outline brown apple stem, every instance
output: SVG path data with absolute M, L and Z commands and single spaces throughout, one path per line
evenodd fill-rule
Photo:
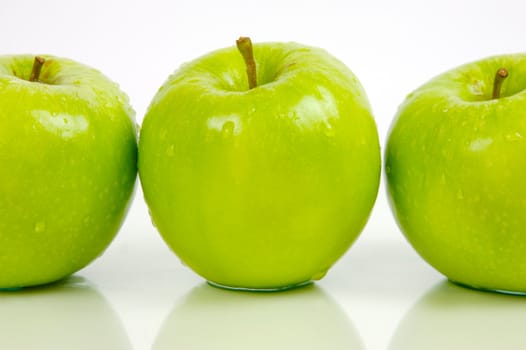
M 38 82 L 43 64 L 45 63 L 45 59 L 43 57 L 39 56 L 35 56 L 31 74 L 29 80 L 29 81 L 34 82 Z
M 252 43 L 250 37 L 240 37 L 236 42 L 237 47 L 241 54 L 245 62 L 249 88 L 250 89 L 257 87 L 256 63 L 254 59 Z
M 503 68 L 499 68 L 496 73 L 495 75 L 493 87 L 492 99 L 497 99 L 500 97 L 501 89 L 503 82 L 508 76 L 509 74 L 507 69 Z

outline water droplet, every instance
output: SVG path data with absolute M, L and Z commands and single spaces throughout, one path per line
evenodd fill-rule
M 175 154 L 175 146 L 176 145 L 172 144 L 171 145 L 167 147 L 166 151 L 166 155 L 170 157 L 173 157 Z
M 325 128 L 324 133 L 327 137 L 334 137 L 335 133 L 335 132 L 331 125 L 329 124 L 327 124 Z M 362 142 L 364 141 L 363 139 Z
M 229 137 L 233 134 L 235 126 L 234 122 L 232 121 L 226 121 L 223 125 L 221 131 L 221 132 L 224 138 Z
M 441 184 L 444 184 L 442 185 L 446 184 L 446 177 L 445 173 L 442 173 L 440 177 L 440 180 Z
M 46 230 L 46 226 L 45 222 L 41 221 L 37 222 L 36 222 L 34 226 L 34 231 L 37 233 L 41 233 L 45 231 Z
M 314 274 L 311 278 L 313 280 L 319 280 L 321 279 L 326 275 L 327 271 L 328 270 L 325 270 L 318 272 Z
M 522 140 L 524 138 L 522 134 L 518 132 L 516 132 L 512 134 L 506 134 L 505 139 L 506 137 L 506 140 L 514 142 Z
M 148 209 L 148 212 L 151 223 L 154 228 L 157 229 L 157 226 L 153 218 L 153 217 L 152 213 L 150 209 Z

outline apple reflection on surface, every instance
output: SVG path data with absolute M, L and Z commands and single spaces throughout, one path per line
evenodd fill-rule
M 364 350 L 362 342 L 355 328 L 343 310 L 319 287 L 312 284 L 304 287 L 283 292 L 265 293 L 236 292 L 219 289 L 204 284 L 192 290 L 182 301 L 177 304 L 163 324 L 153 347 L 154 350 L 182 349 L 202 350 L 273 349 L 299 349 Z
M 0 291 L 0 348 L 8 350 L 111 350 L 131 350 L 130 342 L 119 318 L 102 295 L 83 278 L 75 276 L 63 281 L 45 286 L 12 291 Z
M 526 321 L 526 297 L 499 294 L 472 290 L 455 285 L 449 282 L 443 282 L 430 290 L 426 295 L 413 306 L 402 320 L 391 341 L 390 350 L 442 350 L 446 349 L 451 350 L 493 350 L 497 349 L 516 350 L 526 349 L 526 336 L 524 332 Z

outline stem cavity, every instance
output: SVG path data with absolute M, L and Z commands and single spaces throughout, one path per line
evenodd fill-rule
M 43 64 L 45 63 L 45 59 L 43 57 L 39 56 L 35 56 L 31 74 L 29 80 L 31 82 L 38 82 Z
M 253 88 L 257 87 L 256 63 L 254 59 L 253 49 L 251 39 L 248 37 L 240 37 L 236 42 L 237 47 L 243 58 L 245 63 L 249 89 L 253 89 Z
M 493 87 L 492 99 L 497 99 L 500 97 L 501 89 L 504 80 L 508 77 L 509 73 L 507 69 L 505 68 L 499 68 L 496 73 L 495 75 Z

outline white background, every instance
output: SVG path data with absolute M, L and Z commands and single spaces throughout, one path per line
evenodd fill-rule
M 365 230 L 351 249 L 316 286 L 288 293 L 260 295 L 227 292 L 208 287 L 170 252 L 152 226 L 139 187 L 128 216 L 118 236 L 106 253 L 64 285 L 0 296 L 0 349 L 84 349 L 108 349 L 349 349 L 526 349 L 526 341 L 516 325 L 526 323 L 525 299 L 475 292 L 452 286 L 416 255 L 400 233 L 391 215 L 382 184 L 374 211 Z M 182 63 L 214 49 L 232 45 L 239 35 L 251 36 L 254 41 L 295 41 L 324 48 L 346 63 L 361 81 L 369 96 L 383 146 L 391 119 L 404 96 L 431 77 L 457 65 L 491 55 L 525 51 L 526 36 L 525 3 L 519 0 L 419 1 L 407 0 L 339 1 L 335 0 L 301 1 L 247 1 L 224 0 L 132 1 L 2 0 L 0 7 L 0 54 L 29 53 L 47 53 L 71 58 L 95 67 L 120 84 L 129 95 L 140 123 L 150 100 L 169 74 Z M 12 345 L 17 340 L 26 345 Z

